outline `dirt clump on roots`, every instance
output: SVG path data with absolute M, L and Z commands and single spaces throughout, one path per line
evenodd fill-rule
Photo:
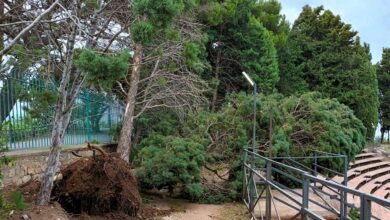
M 104 215 L 108 213 L 119 212 L 124 213 L 130 216 L 136 216 L 142 201 L 139 193 L 137 183 L 129 166 L 125 161 L 113 154 L 104 154 L 92 157 L 84 157 L 71 164 L 61 171 L 63 178 L 55 182 L 52 194 L 54 200 L 57 200 L 66 211 L 73 214 Z

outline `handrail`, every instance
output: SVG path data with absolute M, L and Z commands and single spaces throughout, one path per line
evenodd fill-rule
M 308 203 L 313 201 L 308 197 L 311 186 L 310 183 L 318 183 L 335 191 L 341 198 L 337 200 L 340 202 L 340 219 L 348 219 L 346 207 L 351 205 L 346 200 L 347 193 L 359 197 L 361 202 L 360 207 L 361 219 L 367 220 L 365 219 L 378 218 L 371 214 L 371 203 L 373 202 L 385 208 L 390 207 L 390 201 L 355 189 L 353 189 L 341 184 L 319 178 L 306 171 L 274 160 L 279 158 L 269 158 L 262 156 L 255 152 L 245 150 L 246 158 L 249 158 L 248 154 L 253 156 L 266 162 L 267 168 L 267 177 L 265 177 L 255 169 L 252 164 L 247 163 L 247 160 L 244 160 L 244 164 L 245 170 L 248 170 L 253 174 L 249 176 L 257 175 L 262 181 L 261 183 L 267 187 L 271 187 L 277 190 L 289 199 L 301 207 L 301 214 L 303 218 L 311 217 L 315 219 L 324 219 L 309 209 Z M 302 184 L 302 201 L 298 200 L 291 195 L 270 178 L 272 171 L 276 172 L 291 179 L 296 180 Z M 279 169 L 275 168 L 275 166 L 281 167 L 300 175 L 302 178 L 301 180 Z M 337 156 L 333 154 L 326 158 L 334 158 Z M 339 155 L 336 157 L 347 157 L 343 155 Z M 256 205 L 260 198 L 257 198 L 255 205 Z M 324 156 L 317 156 L 317 158 L 321 158 Z M 287 159 L 296 158 L 296 157 L 285 158 Z M 276 196 L 276 200 L 281 201 Z M 305 159 L 309 157 L 301 157 Z M 325 207 L 319 206 L 323 208 Z
M 276 164 L 282 167 L 293 170 L 294 171 L 301 174 L 305 173 L 309 173 L 308 172 L 300 170 L 300 169 L 284 164 L 276 161 L 272 159 L 270 159 L 266 157 L 262 156 L 257 153 L 250 151 L 246 149 L 244 150 L 246 153 L 253 154 L 255 156 L 260 158 L 268 162 L 270 162 L 274 164 Z
M 309 174 L 305 174 L 305 178 L 306 177 L 311 180 L 318 182 L 324 185 L 328 185 L 339 190 L 346 191 L 347 193 L 359 196 L 364 196 L 369 200 L 384 206 L 390 206 L 390 200 L 386 200 L 382 198 L 366 193 L 362 192 L 358 190 L 346 187 L 343 185 L 336 183 L 331 182 L 326 180 L 323 180 Z

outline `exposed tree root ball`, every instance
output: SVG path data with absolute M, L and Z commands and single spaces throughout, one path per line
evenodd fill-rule
M 111 155 L 102 155 L 94 157 L 82 158 L 62 170 L 63 178 L 55 183 L 53 191 L 54 199 L 58 201 L 66 211 L 76 214 L 86 213 L 90 215 L 101 215 L 112 212 L 123 212 L 131 216 L 135 216 L 141 204 L 141 198 L 138 191 L 137 183 L 132 173 L 130 168 L 126 162 L 119 158 Z

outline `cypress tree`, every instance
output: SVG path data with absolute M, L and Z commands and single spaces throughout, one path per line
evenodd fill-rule
M 261 17 L 265 13 L 260 2 L 253 0 L 229 0 L 227 1 L 210 1 L 203 5 L 200 15 L 204 23 L 209 26 L 207 32 L 209 39 L 208 51 L 213 72 L 210 80 L 213 82 L 214 92 L 212 100 L 212 110 L 215 110 L 216 106 L 221 103 L 220 97 L 224 97 L 227 93 L 238 90 L 248 88 L 242 78 L 241 72 L 246 71 L 258 84 L 261 91 L 267 93 L 272 93 L 279 78 L 279 74 L 276 49 L 274 43 L 274 35 L 264 27 L 261 20 L 265 20 L 267 16 Z M 276 24 L 271 20 L 266 22 L 270 27 Z
M 382 55 L 382 59 L 378 65 L 378 69 L 377 70 L 379 86 L 380 112 L 381 135 L 381 142 L 383 142 L 385 132 L 389 132 L 390 130 L 390 48 L 384 48 L 383 51 Z M 388 136 L 388 140 L 389 142 L 389 138 Z
M 306 5 L 297 20 L 295 21 L 288 39 L 288 48 L 284 51 L 285 55 L 280 66 L 281 70 L 281 80 L 278 86 L 281 92 L 285 94 L 300 93 L 306 91 L 320 91 L 325 97 L 336 98 L 353 109 L 357 117 L 362 120 L 367 130 L 367 136 L 372 138 L 378 119 L 378 87 L 375 69 L 371 62 L 368 45 L 362 45 L 356 31 L 352 30 L 351 25 L 344 23 L 338 15 L 334 15 L 331 11 L 322 9 L 324 7 L 312 8 Z

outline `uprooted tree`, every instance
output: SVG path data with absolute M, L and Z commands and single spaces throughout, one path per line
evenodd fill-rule
M 168 187 L 168 189 L 180 188 L 188 198 L 204 200 L 210 202 L 222 201 L 227 198 L 237 199 L 241 194 L 243 174 L 242 170 L 243 150 L 248 146 L 252 130 L 253 99 L 248 95 L 241 93 L 231 95 L 228 100 L 218 112 L 213 113 L 202 111 L 189 116 L 185 122 L 176 122 L 182 126 L 177 126 L 170 117 L 163 119 L 165 122 L 157 122 L 150 136 L 142 140 L 139 149 L 137 162 L 140 166 L 139 179 L 144 189 L 155 187 L 160 188 Z M 270 150 L 269 131 L 270 116 L 269 112 L 271 105 L 273 112 L 272 117 L 273 125 L 272 156 L 289 156 L 310 155 L 313 150 L 344 154 L 352 160 L 364 147 L 366 130 L 362 123 L 346 105 L 340 104 L 337 100 L 324 98 L 318 93 L 306 93 L 299 96 L 284 97 L 280 94 L 268 95 L 258 95 L 257 100 L 258 108 L 256 126 L 258 140 L 255 146 L 261 154 L 268 155 Z M 210 184 L 199 175 L 203 167 L 216 175 L 224 183 L 221 185 Z M 320 161 L 321 164 L 337 171 L 343 168 L 343 161 L 336 159 Z M 165 125 L 164 130 L 159 129 L 161 123 Z M 167 128 L 174 126 L 167 134 Z M 172 154 L 173 159 L 167 159 Z
M 16 55 L 14 48 L 23 48 L 23 54 L 28 54 L 33 58 L 28 61 L 28 67 L 41 66 L 32 75 L 54 80 L 58 85 L 54 115 L 51 142 L 51 148 L 46 169 L 41 182 L 41 188 L 37 200 L 38 205 L 45 205 L 49 203 L 55 173 L 57 172 L 62 142 L 80 89 L 85 84 L 87 73 L 75 68 L 74 60 L 79 54 L 78 48 L 94 48 L 101 51 L 117 52 L 122 46 L 118 39 L 128 23 L 127 17 L 122 16 L 128 7 L 118 7 L 123 4 L 127 6 L 127 1 L 98 1 L 94 4 L 84 4 L 84 1 L 76 0 L 72 1 L 56 1 L 50 5 L 50 1 L 34 6 L 31 11 L 31 2 L 25 1 L 20 1 L 16 4 L 8 1 L 7 6 L 11 9 L 0 18 L 9 21 L 2 30 L 9 42 L 2 52 L 9 52 L 8 56 L 14 56 L 18 64 L 23 63 L 22 57 Z M 34 21 L 24 28 L 20 28 L 30 17 Z M 112 28 L 115 22 L 121 24 L 121 28 L 117 29 Z M 115 11 L 115 16 L 111 15 Z

